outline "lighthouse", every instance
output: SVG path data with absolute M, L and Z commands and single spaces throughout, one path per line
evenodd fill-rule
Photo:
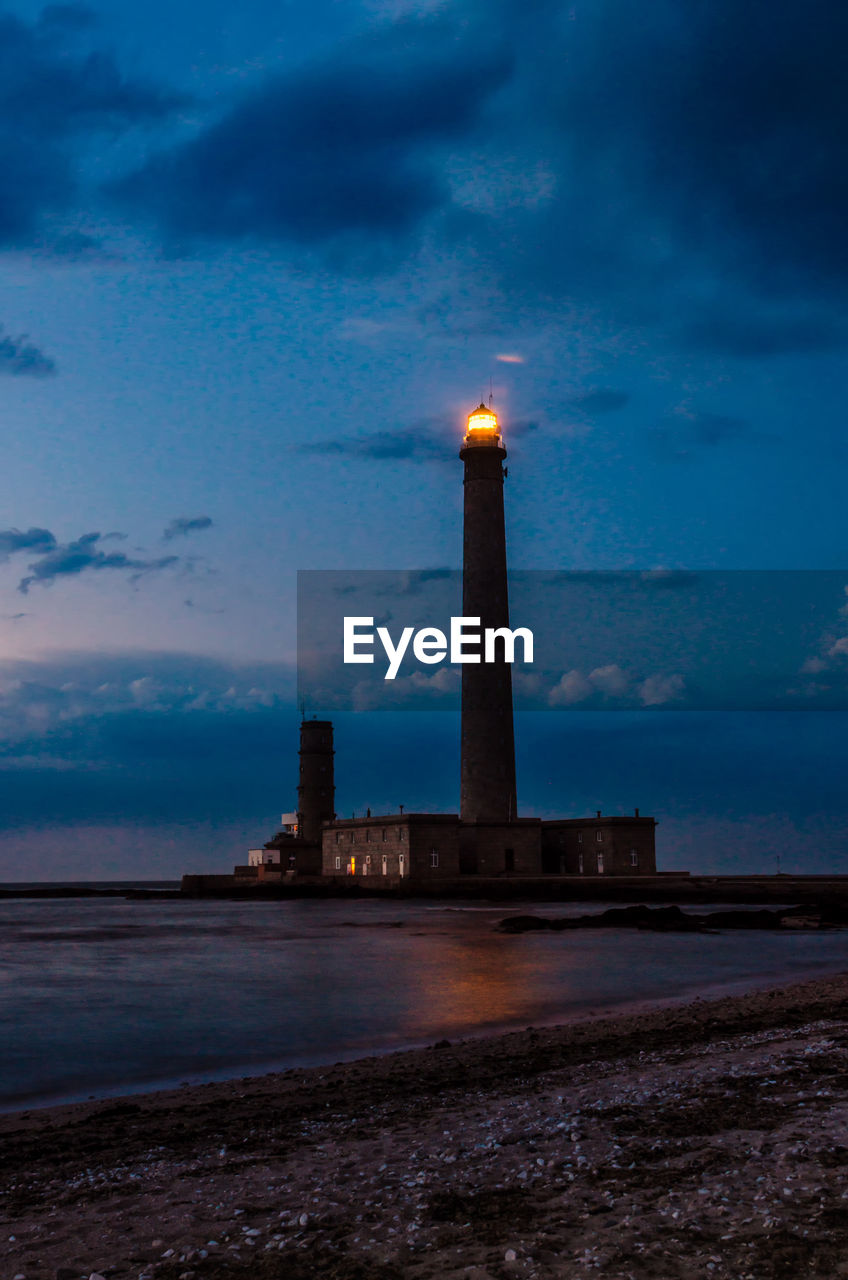
M 460 455 L 464 467 L 463 582 L 463 616 L 480 619 L 481 628 L 508 628 L 509 618 L 504 504 L 505 459 L 507 455 L 496 414 L 482 402 L 469 416 Z M 464 823 L 509 823 L 517 818 L 511 667 L 499 652 L 496 663 L 464 663 L 461 688 L 461 761 L 460 820 Z

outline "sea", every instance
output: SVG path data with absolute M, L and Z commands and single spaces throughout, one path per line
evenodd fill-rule
M 6 1111 L 347 1060 L 355 1057 L 511 1028 L 550 1024 L 587 1016 L 848 971 L 848 932 L 730 931 L 711 934 L 665 934 L 613 929 L 508 935 L 497 932 L 498 921 L 511 914 L 574 915 L 603 910 L 608 904 L 505 904 L 368 900 L 212 901 L 151 896 L 141 900 L 113 897 L 0 899 L 0 1107 Z

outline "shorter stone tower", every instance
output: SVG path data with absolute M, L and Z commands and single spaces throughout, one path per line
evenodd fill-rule
M 334 755 L 332 722 L 327 720 L 303 719 L 300 729 L 300 762 L 298 792 L 298 835 L 300 839 L 313 843 L 321 843 L 322 823 L 334 820 Z

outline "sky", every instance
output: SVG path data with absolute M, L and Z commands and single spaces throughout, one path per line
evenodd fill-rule
M 847 570 L 845 391 L 848 272 L 848 111 L 843 66 L 848 13 L 833 0 L 667 2 L 508 0 L 249 0 L 245 4 L 115 0 L 105 5 L 19 3 L 0 6 L 0 592 L 0 880 L 160 878 L 231 868 L 294 804 L 296 735 L 296 571 L 459 568 L 462 488 L 457 449 L 465 415 L 491 388 L 509 452 L 507 518 L 510 565 L 534 570 Z M 657 816 L 660 867 L 765 871 L 848 870 L 848 798 L 838 781 L 847 724 L 844 711 L 660 712 L 645 710 L 518 715 L 519 808 L 546 815 L 640 808 Z M 454 811 L 458 792 L 457 717 L 362 712 L 337 718 L 338 811 L 391 805 Z M 848 668 L 848 622 L 836 617 L 824 661 L 836 679 Z

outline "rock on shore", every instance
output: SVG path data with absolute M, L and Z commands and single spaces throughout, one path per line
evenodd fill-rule
M 512 934 L 539 931 L 563 931 L 591 928 L 627 928 L 663 932 L 700 932 L 725 929 L 825 929 L 842 928 L 848 925 L 848 908 L 838 905 L 800 906 L 775 910 L 724 910 L 701 914 L 682 911 L 678 906 L 650 907 L 641 904 L 574 917 L 553 917 L 522 915 L 506 917 L 499 924 L 499 931 Z

